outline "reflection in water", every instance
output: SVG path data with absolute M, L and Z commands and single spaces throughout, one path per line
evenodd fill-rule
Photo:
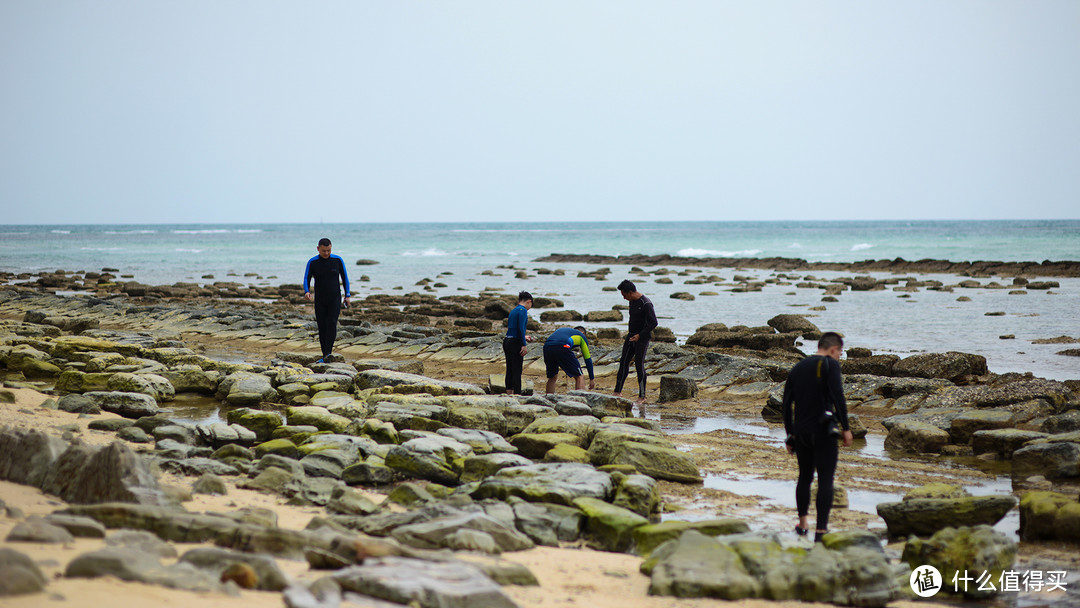
M 221 413 L 222 403 L 212 396 L 189 393 L 178 393 L 174 401 L 162 405 L 171 410 L 170 418 L 179 422 L 200 423 L 208 424 L 225 421 Z

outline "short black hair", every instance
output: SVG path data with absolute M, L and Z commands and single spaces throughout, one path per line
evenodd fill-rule
M 629 280 L 624 279 L 617 287 L 620 292 L 625 293 L 631 293 L 637 291 L 635 284 Z
M 572 329 L 574 329 L 582 333 L 582 334 L 586 334 L 586 328 L 583 326 L 577 326 Z
M 825 350 L 838 346 L 843 347 L 843 338 L 838 332 L 824 332 L 818 342 L 818 349 Z
M 332 244 L 329 238 L 323 238 L 319 239 L 318 246 L 331 246 Z
M 521 291 L 518 295 L 518 302 L 530 301 L 534 299 L 530 292 L 526 291 Z

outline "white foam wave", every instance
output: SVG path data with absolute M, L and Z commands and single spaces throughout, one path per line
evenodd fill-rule
M 126 234 L 156 234 L 158 230 L 140 229 L 132 229 L 134 230 L 118 231 L 104 231 L 103 234 L 115 235 Z
M 121 251 L 124 249 L 121 247 L 83 247 L 79 250 L 88 251 L 106 252 L 115 251 Z
M 204 251 L 203 249 L 180 248 L 176 248 L 175 250 L 176 252 L 191 253 L 200 253 Z
M 72 232 L 69 230 L 61 230 L 56 229 L 49 231 L 53 234 L 69 234 Z
M 193 230 L 181 229 L 176 230 L 172 230 L 171 233 L 176 234 L 227 234 L 232 232 L 230 229 L 197 229 Z
M 260 229 L 237 229 L 236 232 L 242 234 L 255 233 L 259 233 L 264 232 Z
M 868 249 L 873 247 L 874 245 L 867 243 L 859 243 L 861 244 L 856 244 L 851 247 L 851 251 L 859 251 Z
M 802 245 L 797 242 L 793 242 L 795 243 L 791 243 L 788 247 L 788 249 L 801 249 Z
M 712 250 L 696 248 L 685 248 L 676 252 L 676 255 L 682 257 L 752 257 L 763 252 L 759 249 L 752 249 L 733 251 Z
M 437 257 L 446 256 L 449 254 L 442 250 L 435 248 L 429 248 L 422 251 L 407 251 L 401 254 L 407 257 Z

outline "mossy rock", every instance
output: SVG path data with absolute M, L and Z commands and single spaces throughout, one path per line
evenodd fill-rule
M 629 510 L 595 498 L 579 497 L 572 502 L 586 517 L 584 534 L 588 546 L 598 550 L 614 552 L 627 552 L 633 545 L 633 530 L 649 524 L 648 519 Z
M 285 457 L 295 459 L 299 458 L 299 449 L 293 442 L 288 439 L 274 439 L 254 446 L 253 450 L 256 457 L 260 458 L 268 454 L 274 454 Z
M 587 451 L 579 446 L 564 444 L 558 444 L 549 450 L 543 457 L 543 462 L 556 462 L 589 463 L 589 458 Z
M 724 518 L 715 520 L 693 521 L 671 520 L 655 524 L 649 524 L 636 529 L 633 533 L 638 553 L 644 557 L 648 558 L 654 549 L 667 541 L 677 539 L 688 530 L 693 530 L 708 536 L 715 536 L 744 533 L 750 530 L 748 523 L 744 520 L 733 518 Z
M 518 449 L 520 454 L 528 458 L 539 459 L 544 457 L 550 450 L 558 445 L 563 444 L 583 448 L 584 441 L 580 436 L 569 433 L 521 433 L 510 438 L 509 443 Z
M 1080 543 L 1080 502 L 1060 493 L 1045 491 L 1025 493 L 1020 502 L 1020 536 L 1022 540 L 1056 540 L 1076 543 Z
M 961 486 L 949 484 L 942 482 L 935 482 L 912 489 L 904 495 L 903 500 L 922 499 L 939 499 L 958 498 L 970 496 L 970 493 Z

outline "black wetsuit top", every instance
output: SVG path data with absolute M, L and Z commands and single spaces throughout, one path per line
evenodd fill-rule
M 843 392 L 840 364 L 831 358 L 814 355 L 803 360 L 794 366 L 789 373 L 785 386 L 782 407 L 785 429 L 789 435 L 817 433 L 821 428 L 825 394 L 829 395 L 837 419 L 844 430 L 849 430 L 846 403 Z M 820 363 L 821 378 L 817 377 Z
M 658 326 L 658 322 L 652 302 L 648 297 L 643 295 L 636 300 L 629 301 L 629 335 L 640 334 L 639 340 L 649 340 L 651 336 L 651 331 Z
M 313 294 L 316 300 L 335 300 L 340 299 L 339 276 L 344 287 L 345 297 L 350 297 L 350 287 L 343 260 L 339 256 L 331 254 L 327 259 L 317 255 L 308 261 L 304 278 L 304 292 L 308 292 L 310 288 L 310 281 L 314 278 L 314 287 Z

